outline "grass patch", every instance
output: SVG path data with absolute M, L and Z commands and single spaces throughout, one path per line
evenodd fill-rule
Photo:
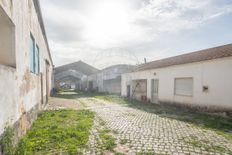
M 54 154 L 62 152 L 68 154 L 77 154 L 77 153 L 81 154 L 81 150 L 86 147 L 86 144 L 88 140 L 89 135 L 89 131 L 93 124 L 94 113 L 87 110 L 78 111 L 70 110 L 61 110 L 57 111 L 48 111 L 41 113 L 37 120 L 33 124 L 31 128 L 26 135 L 22 138 L 18 144 L 16 155 L 20 155 L 39 154 Z
M 100 129 L 99 131 L 98 129 L 100 139 L 101 139 L 103 147 L 107 148 L 106 149 L 106 150 L 110 150 L 112 151 L 116 144 L 115 143 L 115 138 L 111 135 L 110 134 L 110 130 L 106 129 Z
M 228 149 L 224 147 L 216 145 L 206 140 L 201 140 L 196 137 L 197 136 L 193 136 L 192 135 L 191 140 L 185 141 L 187 144 L 197 148 L 202 148 L 206 151 L 210 151 L 212 152 L 216 151 L 218 153 L 222 154 L 229 153 L 227 154 L 232 154 L 232 151 L 231 151 Z
M 114 100 L 113 96 L 107 95 L 97 95 L 92 97 L 95 97 L 93 98 L 99 99 L 110 102 L 113 102 Z
M 1 149 L 3 150 L 0 150 L 2 152 L 6 155 L 11 155 L 15 154 L 15 150 L 14 137 L 15 136 L 13 128 L 9 126 L 5 127 L 3 135 L 0 140 L 0 146 L 2 147 Z
M 116 95 L 110 95 L 102 94 L 99 94 L 91 96 L 96 99 L 104 100 L 104 101 L 117 103 L 120 104 L 125 104 L 126 103 L 123 99 Z

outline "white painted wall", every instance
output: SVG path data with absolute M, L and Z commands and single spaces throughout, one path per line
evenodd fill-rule
M 12 22 L 11 22 L 9 18 L 7 18 L 7 15 L 1 7 L 0 8 L 0 27 L 1 25 L 0 32 L 0 52 L 0 64 L 3 64 L 9 66 L 15 67 L 16 63 L 15 55 L 15 51 L 14 44 L 15 44 L 14 39 L 15 35 L 14 34 L 14 26 Z
M 46 66 L 45 60 L 47 60 L 50 65 L 48 69 L 48 96 L 52 87 L 52 80 L 51 82 L 53 68 L 52 61 L 50 58 L 45 39 L 44 39 L 35 8 L 32 0 L 8 1 L 10 0 L 0 0 L 0 7 L 4 12 L 9 19 L 14 25 L 15 44 L 13 45 L 15 49 L 16 67 L 14 68 L 5 66 L 0 68 L 0 97 L 1 95 L 0 104 L 0 113 L 4 115 L 4 117 L 0 116 L 0 135 L 3 131 L 3 127 L 7 122 L 12 123 L 18 121 L 23 124 L 22 127 L 28 127 L 28 123 L 21 119 L 24 114 L 33 108 L 37 105 L 41 105 L 42 97 L 43 95 L 43 101 L 45 101 L 46 91 Z M 41 76 L 34 74 L 29 71 L 29 46 L 30 32 L 33 36 L 40 49 L 40 72 L 42 73 L 43 85 L 41 82 Z M 0 50 L 0 54 L 4 51 Z
M 98 91 L 101 92 L 106 92 L 114 94 L 120 94 L 121 89 L 120 86 L 121 88 L 120 82 L 121 84 L 121 74 L 127 72 L 131 71 L 133 68 L 133 66 L 129 65 L 113 65 L 115 66 L 108 67 L 102 70 L 95 74 L 88 76 L 88 80 L 91 81 L 93 81 L 93 84 L 94 88 L 98 88 Z
M 15 72 L 17 72 L 13 68 L 0 65 L 0 87 L 1 88 L 0 91 L 1 96 L 0 99 L 0 111 L 1 109 L 0 116 L 0 120 L 1 118 L 0 125 L 0 131 L 3 131 L 6 122 L 13 123 L 13 120 L 15 120 L 19 117 L 17 114 L 18 109 L 18 105 L 16 103 L 16 97 L 17 95 L 15 89 L 15 85 L 16 85 L 15 81 L 16 77 Z M 7 90 L 11 90 L 12 91 L 7 91 Z M 3 95 L 5 96 L 2 96 Z
M 122 75 L 122 90 L 121 95 L 126 97 L 127 92 L 126 87 L 128 84 L 131 85 L 131 81 L 137 79 L 147 79 L 147 95 L 148 99 L 151 99 L 151 79 L 159 79 L 159 100 L 165 102 L 174 102 L 186 104 L 215 107 L 228 108 L 232 109 L 232 57 L 226 57 L 228 58 L 217 59 L 208 61 L 179 65 L 162 68 L 151 70 L 129 73 Z M 174 79 L 179 77 L 193 77 L 193 96 L 178 96 L 174 95 Z M 203 92 L 203 86 L 209 86 L 209 92 Z

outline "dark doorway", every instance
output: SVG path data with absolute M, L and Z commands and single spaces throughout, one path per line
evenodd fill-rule
M 127 85 L 127 96 L 128 98 L 132 95 L 130 95 L 131 90 L 131 86 L 129 85 Z
M 49 66 L 50 66 L 48 61 L 46 59 L 45 61 L 45 70 L 46 68 L 45 75 L 46 73 L 45 77 L 46 81 L 45 80 L 46 84 L 45 82 L 46 86 L 46 104 L 48 102 L 49 92 Z

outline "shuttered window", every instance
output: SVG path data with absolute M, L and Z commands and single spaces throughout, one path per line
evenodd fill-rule
M 176 78 L 175 81 L 175 95 L 193 96 L 191 95 L 193 95 L 193 78 Z
M 31 34 L 30 37 L 29 48 L 30 52 L 29 50 L 30 54 L 29 52 L 30 60 L 29 64 L 30 66 L 30 70 L 32 73 L 39 74 L 40 70 L 39 57 L 39 49 L 38 45 L 36 45 L 34 37 Z

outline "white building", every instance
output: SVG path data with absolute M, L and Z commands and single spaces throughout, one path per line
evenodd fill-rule
M 124 73 L 131 72 L 134 68 L 134 66 L 125 64 L 121 64 L 119 65 L 114 65 L 101 70 L 95 74 L 88 76 L 88 89 L 91 90 L 96 90 L 99 92 L 104 92 L 112 94 L 120 94 L 121 92 L 121 75 Z
M 36 118 L 38 111 L 42 109 L 46 103 L 50 94 L 50 91 L 52 87 L 52 74 L 53 66 L 45 31 L 40 8 L 38 0 L 0 0 L 0 136 L 3 132 L 6 124 L 14 126 L 18 133 L 17 137 L 23 135 L 29 127 L 32 121 Z
M 139 66 L 136 71 L 122 75 L 122 90 L 121 95 L 145 101 L 150 101 L 153 103 L 174 103 L 188 105 L 186 106 L 200 107 L 212 110 L 221 110 L 232 111 L 232 44 L 222 46 L 199 51 L 191 53 L 155 61 Z

